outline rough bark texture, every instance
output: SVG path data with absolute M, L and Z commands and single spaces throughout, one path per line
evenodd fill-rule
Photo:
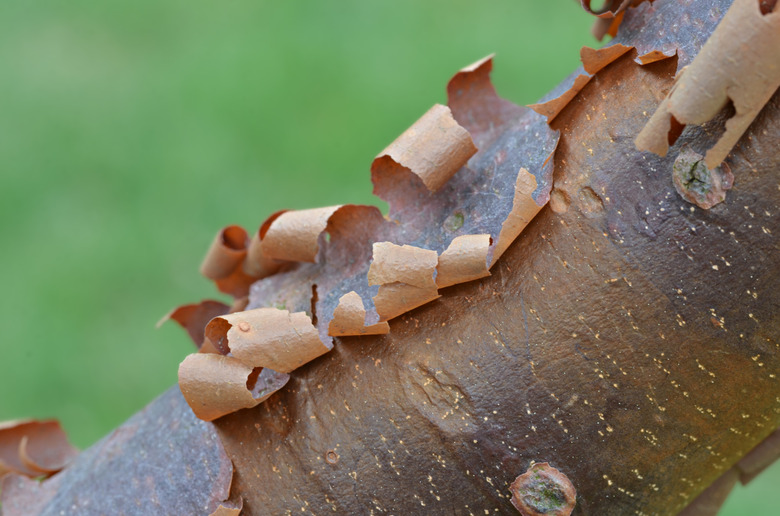
M 287 387 L 259 406 L 227 416 L 214 423 L 235 468 L 232 495 L 244 497 L 244 514 L 514 514 L 509 485 L 534 462 L 546 462 L 569 477 L 577 492 L 576 515 L 675 514 L 780 425 L 780 345 L 780 256 L 778 246 L 780 200 L 778 139 L 780 135 L 780 96 L 775 95 L 727 160 L 736 181 L 724 202 L 707 211 L 689 204 L 675 192 L 671 177 L 676 151 L 664 158 L 637 152 L 632 141 L 671 86 L 678 64 L 674 58 L 639 67 L 629 52 L 592 78 L 575 100 L 553 122 L 562 135 L 555 157 L 555 186 L 549 203 L 494 267 L 489 278 L 444 289 L 442 298 L 390 322 L 389 335 L 339 339 L 331 352 L 295 371 Z M 684 131 L 676 145 L 700 149 L 717 139 L 720 119 L 703 127 Z M 643 13 L 677 2 L 658 0 L 641 8 Z M 177 391 L 162 399 L 186 407 Z

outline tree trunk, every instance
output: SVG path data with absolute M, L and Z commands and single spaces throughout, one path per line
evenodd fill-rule
M 287 387 L 256 408 L 236 412 L 211 424 L 193 419 L 176 387 L 146 409 L 158 415 L 130 423 L 82 455 L 64 472 L 35 487 L 7 483 L 4 493 L 7 515 L 14 500 L 11 495 L 38 492 L 42 515 L 84 506 L 85 499 L 98 507 L 107 488 L 125 495 L 128 514 L 153 508 L 174 511 L 164 500 L 193 499 L 190 511 L 210 512 L 228 495 L 199 488 L 204 496 L 160 489 L 183 471 L 165 449 L 196 447 L 200 454 L 215 449 L 215 427 L 235 470 L 232 498 L 243 498 L 244 514 L 514 514 L 509 485 L 533 463 L 547 462 L 567 476 L 577 491 L 574 514 L 676 514 L 780 426 L 780 97 L 776 93 L 727 160 L 736 179 L 726 201 L 706 211 L 681 199 L 670 180 L 675 152 L 664 158 L 637 151 L 633 140 L 670 88 L 679 66 L 690 61 L 731 2 L 657 0 L 627 13 L 617 42 L 647 50 L 653 37 L 658 46 L 679 48 L 678 57 L 640 66 L 630 51 L 597 73 L 551 124 L 562 133 L 554 160 L 554 189 L 550 201 L 493 268 L 491 277 L 442 290 L 442 298 L 391 321 L 389 335 L 339 339 L 330 353 L 296 370 Z M 705 148 L 716 139 L 725 117 L 701 128 L 687 128 L 675 146 Z M 109 448 L 124 456 L 146 454 L 131 470 L 107 457 L 107 442 L 132 443 Z M 196 469 L 199 485 L 224 482 L 224 469 Z

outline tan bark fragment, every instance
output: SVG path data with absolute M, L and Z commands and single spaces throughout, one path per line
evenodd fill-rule
M 442 187 L 477 151 L 469 133 L 455 121 L 449 107 L 436 104 L 391 144 L 379 154 L 372 165 L 372 178 L 394 174 L 400 169 L 406 169 L 418 176 L 430 191 L 435 191 Z
M 365 326 L 366 311 L 360 295 L 352 291 L 339 298 L 339 303 L 333 314 L 333 318 L 329 324 L 328 330 L 328 334 L 332 336 L 368 335 L 375 334 L 387 334 L 389 331 L 389 325 L 385 322 Z
M 637 149 L 649 151 L 665 156 L 670 144 L 669 132 L 672 128 L 672 116 L 680 125 L 701 124 L 712 119 L 731 101 L 736 113 L 725 123 L 725 131 L 715 145 L 706 152 L 705 161 L 707 168 L 711 170 L 720 165 L 762 108 L 780 85 L 780 63 L 777 56 L 780 49 L 780 9 L 775 5 L 773 12 L 763 16 L 757 0 L 735 0 L 712 35 L 678 81 L 635 140 Z
M 278 216 L 270 225 L 262 240 L 262 253 L 267 257 L 283 260 L 315 263 L 319 247 L 318 242 L 320 234 L 326 229 L 328 219 L 342 206 L 331 206 L 331 207 L 285 212 Z
M 263 367 L 284 373 L 288 373 L 330 350 L 320 339 L 310 317 L 303 312 L 292 313 L 288 311 L 274 308 L 261 308 L 227 315 L 213 319 L 206 328 L 205 335 L 221 353 L 225 354 L 229 352 L 243 363 L 253 367 Z
M 399 246 L 390 242 L 378 242 L 373 244 L 373 260 L 368 272 L 368 285 L 380 285 L 377 295 L 373 298 L 376 310 L 382 321 L 389 320 L 439 297 L 434 277 L 438 263 L 438 255 L 435 251 L 423 249 L 408 245 Z
M 243 270 L 248 275 L 260 279 L 273 274 L 278 271 L 284 262 L 267 256 L 263 251 L 263 244 L 260 235 L 260 230 L 252 238 L 249 245 L 246 258 L 243 263 Z
M 276 273 L 284 263 L 284 261 L 277 260 L 268 256 L 264 253 L 262 241 L 271 225 L 276 219 L 289 210 L 281 210 L 272 214 L 263 222 L 258 230 L 253 236 L 249 244 L 247 254 L 243 263 L 243 270 L 247 275 L 257 279 L 263 278 Z
M 241 409 L 254 407 L 269 396 L 270 393 L 256 399 L 247 384 L 254 369 L 233 357 L 211 354 L 191 354 L 180 364 L 178 374 L 179 386 L 185 399 L 197 417 L 206 421 L 210 421 Z
M 201 265 L 200 271 L 206 277 L 212 280 L 217 280 L 225 278 L 233 272 L 246 255 L 247 249 L 247 232 L 241 227 L 236 225 L 232 225 L 224 228 L 217 234 L 208 251 Z
M 543 207 L 536 204 L 531 195 L 537 186 L 536 178 L 525 169 L 521 168 L 517 177 L 512 210 L 503 224 L 497 241 L 494 245 L 491 267 Z
M 662 60 L 670 58 L 674 56 L 674 54 L 668 55 L 661 51 L 657 50 L 652 51 L 637 57 L 635 61 L 642 65 L 646 65 Z
M 487 265 L 487 259 L 491 241 L 490 235 L 486 234 L 479 235 L 462 235 L 454 238 L 448 247 L 439 257 L 436 280 L 437 286 L 441 288 L 485 277 L 490 275 Z
M 423 305 L 440 297 L 436 288 L 422 288 L 403 283 L 388 283 L 390 284 L 381 285 L 377 294 L 373 299 L 377 312 L 380 317 L 380 321 L 387 321 Z
M 401 282 L 421 288 L 435 288 L 434 272 L 438 263 L 438 255 L 435 251 L 423 249 L 408 245 L 399 246 L 390 242 L 378 242 L 373 244 L 373 261 L 368 272 L 368 279 L 369 285 L 380 285 L 397 282 Z

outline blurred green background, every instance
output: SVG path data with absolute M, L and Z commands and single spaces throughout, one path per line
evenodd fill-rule
M 217 229 L 235 222 L 253 231 L 268 214 L 283 208 L 303 208 L 350 202 L 374 204 L 368 172 L 371 158 L 435 102 L 445 102 L 445 84 L 455 70 L 496 51 L 494 81 L 502 95 L 521 104 L 533 103 L 577 66 L 579 46 L 596 44 L 588 34 L 592 19 L 569 0 L 411 1 L 270 2 L 265 0 L 199 1 L 40 0 L 0 3 L 0 284 L 4 287 L 0 305 L 0 420 L 24 417 L 59 417 L 76 446 L 87 447 L 175 382 L 178 362 L 193 348 L 184 332 L 171 323 L 156 331 L 153 324 L 174 305 L 218 296 L 211 284 L 197 274 L 198 264 Z M 757 481 L 730 514 L 770 514 L 757 506 L 745 513 L 746 503 L 780 503 L 770 479 L 780 480 L 780 467 Z

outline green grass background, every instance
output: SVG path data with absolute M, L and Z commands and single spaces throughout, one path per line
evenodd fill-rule
M 496 51 L 494 81 L 502 95 L 519 103 L 532 103 L 577 66 L 579 46 L 596 44 L 589 35 L 591 20 L 570 1 L 492 0 L 296 1 L 105 0 L 15 1 L 0 2 L 0 305 L 0 420 L 24 417 L 59 417 L 76 445 L 87 447 L 175 382 L 178 362 L 192 349 L 187 336 L 172 323 L 156 331 L 153 324 L 173 306 L 217 295 L 214 288 L 196 272 L 201 258 L 217 229 L 234 222 L 253 230 L 270 213 L 280 209 L 373 202 L 368 171 L 372 157 L 435 102 L 445 102 L 445 82 L 461 67 Z M 761 504 L 778 504 L 779 467 L 757 481 L 728 514 L 771 514 Z

